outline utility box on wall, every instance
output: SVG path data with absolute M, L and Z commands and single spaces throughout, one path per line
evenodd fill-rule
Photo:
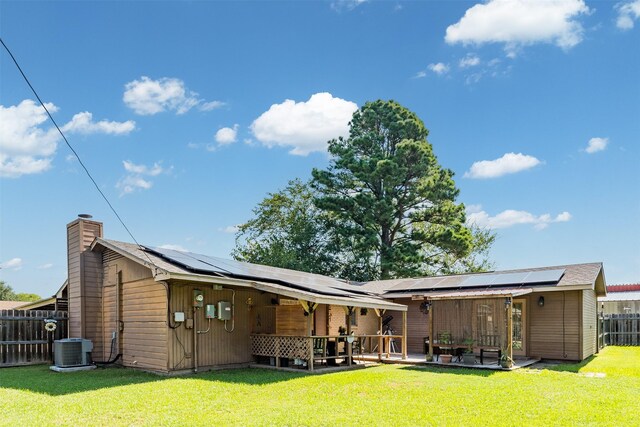
M 193 291 L 193 306 L 196 307 L 202 308 L 204 299 L 203 291 L 197 289 Z
M 231 304 L 227 301 L 219 301 L 218 304 L 218 319 L 221 320 L 231 320 L 232 316 Z
M 205 306 L 205 318 L 209 319 L 213 319 L 216 318 L 216 310 L 215 305 L 213 305 L 209 304 Z

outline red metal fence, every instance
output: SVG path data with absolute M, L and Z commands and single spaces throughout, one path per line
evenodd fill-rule
M 4 367 L 35 364 L 45 364 L 53 361 L 53 340 L 67 338 L 68 324 L 68 316 L 66 311 L 16 310 L 0 310 L 0 367 Z M 48 322 L 55 325 L 55 331 L 48 331 L 45 326 L 50 319 L 56 322 Z

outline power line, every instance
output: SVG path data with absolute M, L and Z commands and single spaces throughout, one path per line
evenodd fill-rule
M 118 220 L 138 247 L 139 247 L 146 256 L 149 261 L 156 269 L 158 268 L 141 245 L 139 243 L 122 219 L 106 196 L 100 188 L 95 180 L 89 171 L 58 125 L 25 74 L 9 48 L 0 36 L 0 42 L 10 56 L 19 71 L 27 84 L 35 96 L 62 137 L 68 147 L 72 152 L 99 193 L 105 201 Z

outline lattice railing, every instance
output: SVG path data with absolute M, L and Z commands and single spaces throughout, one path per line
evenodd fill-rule
M 261 356 L 278 357 L 292 359 L 308 359 L 311 351 L 310 347 L 312 342 L 312 338 L 301 336 L 285 336 L 263 335 L 251 335 L 251 341 L 252 355 L 257 356 Z

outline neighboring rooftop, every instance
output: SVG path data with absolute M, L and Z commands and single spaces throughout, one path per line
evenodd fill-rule
M 607 292 L 621 292 L 640 291 L 640 283 L 636 284 L 623 284 L 611 285 L 607 285 Z
M 640 301 L 640 291 L 610 292 L 608 286 L 608 295 L 603 297 L 598 297 L 598 301 L 604 302 L 623 301 Z
M 8 310 L 15 309 L 20 306 L 25 304 L 25 302 L 23 301 L 12 301 L 0 300 L 0 310 Z

